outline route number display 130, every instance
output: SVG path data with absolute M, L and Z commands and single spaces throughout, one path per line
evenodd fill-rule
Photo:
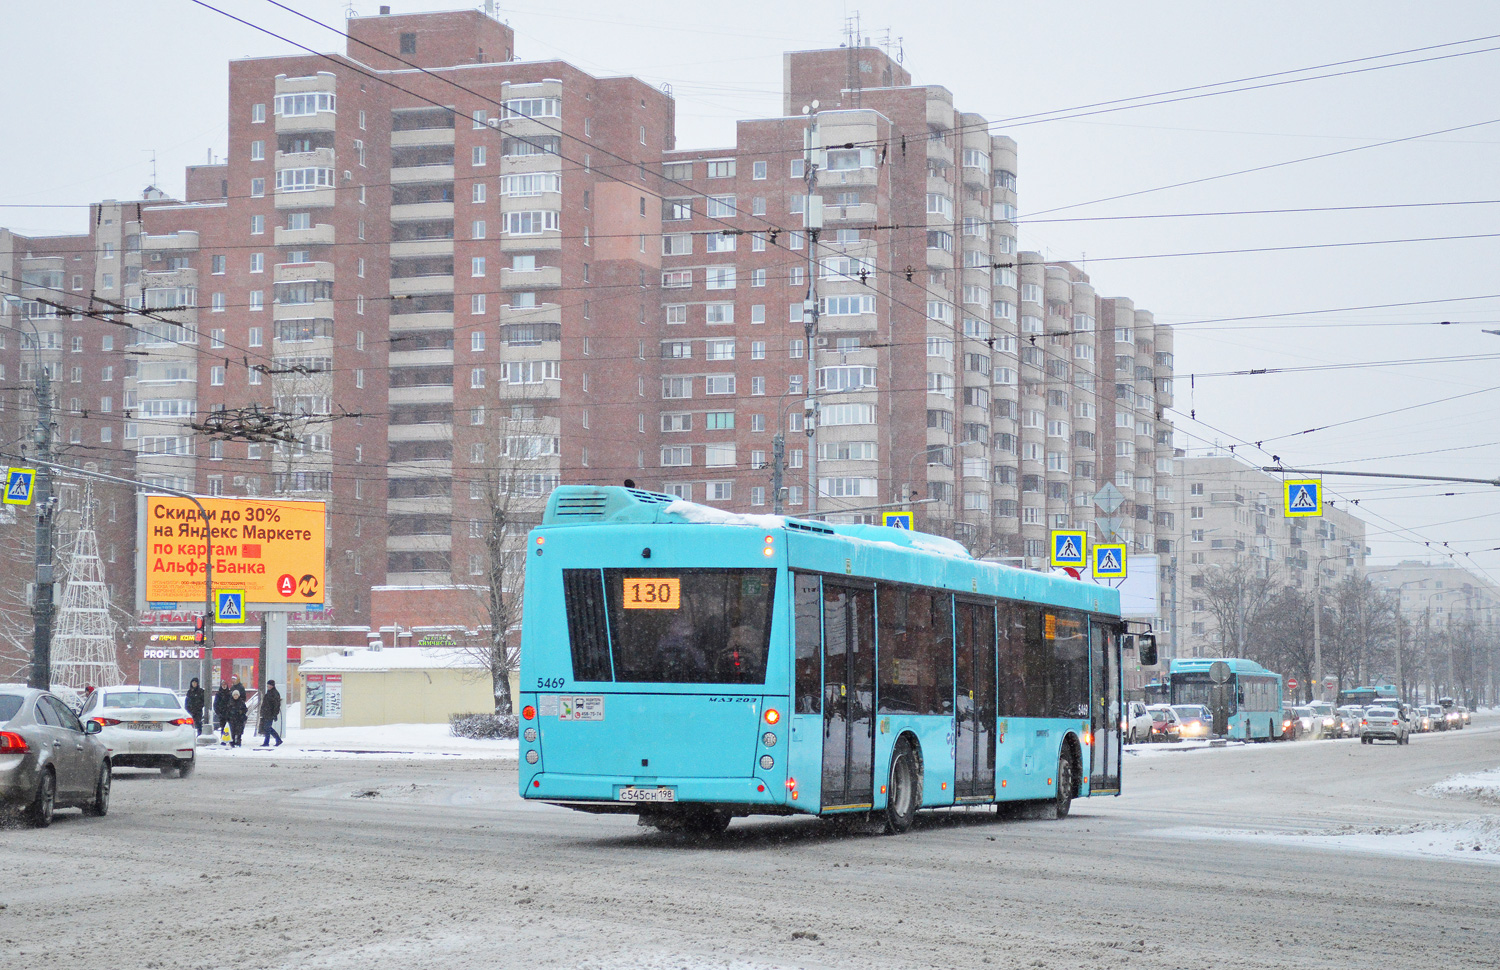
M 675 610 L 680 608 L 680 578 L 673 578 L 630 577 L 623 580 L 623 604 L 626 609 L 644 609 Z

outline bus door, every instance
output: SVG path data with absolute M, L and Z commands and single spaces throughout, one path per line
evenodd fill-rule
M 824 623 L 824 679 L 822 787 L 821 803 L 823 810 L 873 805 L 873 761 L 875 734 L 875 617 L 873 589 L 824 582 L 823 591 Z
M 995 797 L 995 747 L 994 734 L 996 723 L 995 619 L 993 605 L 957 602 L 956 678 L 956 699 L 955 797 L 959 799 L 979 797 L 991 800 Z
M 1091 794 L 1118 793 L 1121 786 L 1121 720 L 1123 709 L 1122 696 L 1120 640 L 1117 627 L 1105 625 L 1096 621 L 1091 623 L 1091 733 L 1092 739 L 1090 787 Z

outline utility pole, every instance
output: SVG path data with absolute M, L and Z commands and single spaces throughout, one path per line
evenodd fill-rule
M 1324 691 L 1323 680 L 1323 669 L 1321 647 L 1321 584 L 1320 580 L 1321 570 L 1321 563 L 1314 563 L 1315 569 L 1313 584 L 1313 635 L 1314 657 L 1314 696 L 1321 696 L 1319 692 Z
M 37 401 L 38 419 L 33 438 L 37 449 L 37 481 L 34 498 L 36 514 L 35 563 L 35 588 L 33 600 L 34 634 L 29 686 L 35 689 L 49 690 L 51 686 L 51 643 L 54 606 L 53 520 L 52 471 L 52 411 L 50 377 L 47 366 L 40 358 L 40 341 L 38 337 L 38 353 L 35 395 Z
M 817 269 L 816 246 L 823 219 L 821 197 L 816 194 L 817 162 L 821 148 L 817 119 L 818 102 L 814 100 L 804 111 L 808 117 L 804 158 L 804 173 L 807 185 L 807 196 L 804 208 L 804 231 L 808 257 L 807 266 L 808 285 L 804 311 L 807 363 L 805 393 L 804 428 L 807 441 L 807 510 L 810 517 L 816 512 L 818 495 L 816 434 L 818 419 L 818 403 L 814 393 L 815 367 L 815 347 L 819 315 L 817 292 Z
M 784 428 L 779 427 L 773 438 L 773 460 L 772 471 L 773 513 L 778 515 L 783 514 L 783 483 L 785 444 Z

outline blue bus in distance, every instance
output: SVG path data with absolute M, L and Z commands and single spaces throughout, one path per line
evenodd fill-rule
M 1221 660 L 1230 667 L 1229 713 L 1227 738 L 1243 740 L 1275 740 L 1281 737 L 1281 728 L 1283 704 L 1282 678 L 1253 661 L 1235 658 L 1172 659 L 1170 667 L 1171 704 L 1201 704 L 1212 710 L 1214 685 L 1210 675 L 1210 667 Z
M 1043 800 L 1064 817 L 1074 797 L 1119 793 L 1122 623 L 1115 589 L 974 560 L 955 542 L 906 530 L 728 513 L 655 493 L 627 487 L 564 486 L 551 493 L 542 523 L 528 537 L 521 657 L 520 787 L 522 796 L 587 812 L 634 814 L 660 828 L 717 834 L 734 818 L 754 814 L 859 815 L 882 821 L 890 833 L 907 830 L 917 809 Z

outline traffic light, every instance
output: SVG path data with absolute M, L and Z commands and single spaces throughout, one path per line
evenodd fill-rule
M 193 619 L 195 635 L 195 642 L 201 645 L 206 642 L 206 618 L 205 614 L 199 613 L 195 613 Z

